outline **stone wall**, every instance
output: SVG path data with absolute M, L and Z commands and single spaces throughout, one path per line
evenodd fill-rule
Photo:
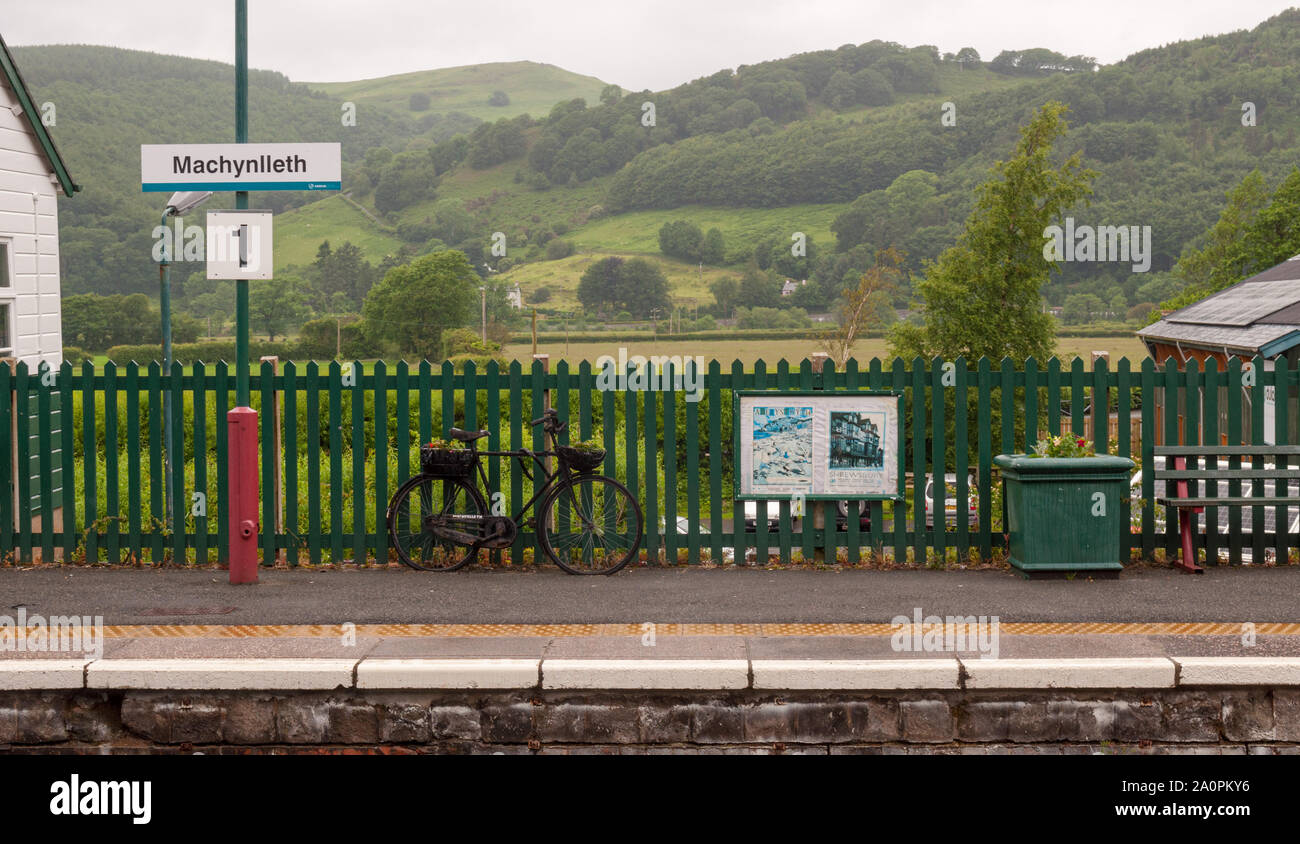
M 1300 753 L 1300 688 L 1232 688 L 1215 689 L 871 692 L 582 692 L 400 692 L 340 690 L 327 692 L 143 691 L 0 691 L 0 752 L 210 752 L 632 753 L 784 752 L 789 753 L 1072 753 L 1188 752 L 1195 753 Z

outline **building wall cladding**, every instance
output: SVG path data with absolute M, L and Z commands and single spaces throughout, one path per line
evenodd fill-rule
M 0 153 L 6 164 L 0 171 L 0 243 L 8 244 L 11 279 L 10 287 L 0 289 L 0 304 L 8 304 L 12 310 L 7 327 L 12 350 L 8 355 L 25 361 L 35 370 L 42 361 L 56 367 L 62 362 L 59 250 L 57 207 L 58 186 L 52 181 L 50 167 L 21 110 L 17 94 L 0 75 Z
M 612 692 L 572 694 L 533 692 L 136 692 L 36 691 L 0 693 L 0 752 L 328 752 L 332 749 L 395 753 L 725 753 L 1085 753 L 1142 752 L 1300 754 L 1300 688 L 1187 688 L 1144 691 L 904 692 L 857 694 L 817 692 L 656 693 Z

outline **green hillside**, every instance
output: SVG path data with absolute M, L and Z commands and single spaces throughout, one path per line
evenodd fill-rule
M 306 266 L 313 261 L 321 242 L 327 240 L 334 245 L 350 242 L 360 247 L 366 255 L 376 262 L 386 255 L 396 253 L 402 244 L 390 228 L 377 223 L 341 195 L 337 194 L 301 208 L 291 210 L 277 216 L 275 220 L 274 239 L 275 266 L 278 270 L 289 265 Z
M 1182 290 L 1170 268 L 1219 216 L 1226 191 L 1256 169 L 1272 191 L 1300 159 L 1300 13 L 1292 9 L 1251 29 L 1148 49 L 1108 67 L 1038 48 L 973 59 L 875 40 L 720 71 L 662 92 L 613 95 L 600 81 L 529 61 L 445 69 L 356 82 L 303 84 L 266 71 L 251 74 L 252 139 L 343 141 L 345 199 L 304 194 L 259 195 L 257 205 L 277 210 L 277 266 L 308 266 L 321 242 L 355 244 L 373 267 L 445 247 L 464 251 L 474 268 L 530 290 L 547 285 L 556 309 L 573 308 L 578 277 L 596 255 L 649 256 L 666 273 L 672 297 L 709 304 L 709 280 L 740 276 L 751 259 L 777 283 L 780 275 L 810 279 L 797 305 L 824 309 L 888 246 L 900 247 L 913 274 L 954 242 L 991 165 L 1009 153 L 1028 117 L 1050 100 L 1068 104 L 1070 128 L 1056 154 L 1078 153 L 1095 174 L 1092 197 L 1069 212 L 1081 224 L 1151 227 L 1150 272 L 1133 272 L 1129 262 L 1063 264 L 1044 292 L 1053 305 L 1078 292 L 1094 294 L 1112 311 L 1162 301 Z M 228 138 L 232 108 L 229 65 L 106 48 L 44 47 L 18 50 L 18 59 L 38 100 L 57 102 L 59 119 L 53 133 L 86 193 L 60 204 L 66 291 L 154 292 L 156 275 L 147 253 L 162 197 L 138 193 L 138 144 Z M 705 264 L 660 254 L 659 229 L 680 220 L 721 236 L 724 248 Z M 792 232 L 808 234 L 816 249 L 806 257 L 788 254 Z M 346 99 L 366 116 L 354 127 L 340 126 L 339 107 Z M 1244 102 L 1257 105 L 1258 125 L 1242 124 Z M 506 256 L 489 251 L 496 232 L 505 236 Z M 495 90 L 508 94 L 509 106 L 486 105 Z M 412 94 L 428 94 L 428 108 L 412 111 Z
M 418 117 L 425 112 L 459 112 L 487 121 L 527 113 L 536 116 L 544 115 L 556 102 L 579 97 L 595 103 L 605 83 L 594 77 L 579 75 L 552 65 L 526 61 L 481 64 L 422 71 L 359 81 L 318 83 L 306 83 L 309 88 L 323 92 L 337 100 L 354 102 L 359 106 L 378 105 Z M 431 100 L 427 107 L 414 112 L 410 108 L 411 94 L 427 94 Z M 488 105 L 489 98 L 496 91 L 506 92 L 509 103 L 502 106 Z

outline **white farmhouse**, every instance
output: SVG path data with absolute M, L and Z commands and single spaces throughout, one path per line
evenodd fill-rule
M 60 190 L 68 197 L 80 188 L 72 180 L 43 122 L 43 104 L 33 102 L 6 44 L 0 37 L 0 358 L 16 358 L 26 362 L 33 373 L 44 362 L 55 368 L 62 364 L 62 352 L 57 198 Z

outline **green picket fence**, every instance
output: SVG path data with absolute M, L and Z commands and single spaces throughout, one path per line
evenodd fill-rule
M 1129 456 L 1149 470 L 1158 430 L 1164 442 L 1262 443 L 1269 429 L 1280 443 L 1296 442 L 1298 372 L 1279 360 L 1274 370 L 1234 360 L 1228 367 L 1118 362 L 1117 366 L 1004 361 L 873 361 L 815 372 L 811 361 L 706 366 L 701 401 L 688 401 L 684 391 L 601 391 L 591 364 L 521 367 L 384 364 L 264 364 L 251 377 L 252 404 L 261 413 L 261 555 L 267 565 L 396 559 L 389 550 L 383 517 L 389 496 L 416 469 L 419 444 L 454 427 L 488 429 L 487 449 L 543 448 L 542 431 L 526 426 L 549 402 L 570 425 L 561 439 L 598 439 L 606 447 L 605 472 L 622 480 L 641 500 L 646 527 L 645 559 L 690 562 L 754 559 L 859 561 L 870 556 L 917 563 L 990 558 L 1005 545 L 993 455 L 1025 450 L 1045 434 L 1063 429 L 1091 436 L 1097 451 Z M 234 373 L 226 364 L 161 367 L 111 364 L 35 372 L 0 367 L 0 404 L 13 421 L 0 448 L 0 476 L 9 479 L 10 494 L 0 497 L 0 558 L 19 560 L 212 562 L 224 559 L 228 548 L 226 410 L 234 404 Z M 746 530 L 744 505 L 733 498 L 732 390 L 897 391 L 905 396 L 906 499 L 901 502 L 846 502 L 847 518 L 835 518 L 834 503 L 809 502 L 801 519 L 788 500 L 759 502 L 754 527 Z M 1247 547 L 1257 562 L 1269 551 L 1285 561 L 1300 540 L 1289 528 L 1297 510 L 1280 510 L 1273 532 L 1265 531 L 1261 507 L 1248 534 L 1237 519 L 1223 538 L 1211 513 L 1199 542 L 1210 551 L 1225 547 L 1235 564 Z M 1157 511 L 1150 471 L 1144 471 L 1135 510 L 1125 500 L 1125 554 L 1147 558 L 1178 549 L 1177 523 Z M 489 461 L 490 492 L 501 492 L 511 515 L 531 494 L 531 482 L 514 462 Z M 925 478 L 955 473 L 956 523 L 940 517 L 926 527 Z M 166 514 L 163 396 L 170 396 L 174 515 Z M 533 531 L 523 531 L 504 559 L 541 559 Z M 934 512 L 944 514 L 944 484 L 936 483 Z M 967 517 L 971 495 L 977 500 L 977 519 Z M 813 508 L 826 507 L 818 528 Z

